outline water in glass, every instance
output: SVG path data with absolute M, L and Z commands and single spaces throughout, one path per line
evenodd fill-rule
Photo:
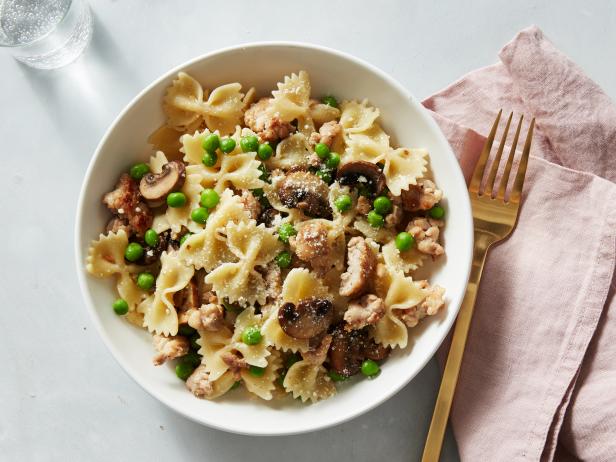
M 82 0 L 0 0 L 0 46 L 8 47 L 16 59 L 36 68 L 49 69 L 61 67 L 71 62 L 79 56 L 88 44 L 92 33 L 92 19 L 88 5 Z

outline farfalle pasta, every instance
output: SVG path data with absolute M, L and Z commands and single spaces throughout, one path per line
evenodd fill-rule
M 129 168 L 102 201 L 112 214 L 105 230 L 91 244 L 85 266 L 94 278 L 115 278 L 118 297 L 112 304 L 113 310 L 133 325 L 151 332 L 156 353 L 153 363 L 173 362 L 176 374 L 197 398 L 220 399 L 239 387 L 263 401 L 288 396 L 309 404 L 334 396 L 339 382 L 358 374 L 375 377 L 392 349 L 408 346 L 408 331 L 427 317 L 438 314 L 445 302 L 444 289 L 413 277 L 420 266 L 445 254 L 439 235 L 444 223 L 443 194 L 430 175 L 428 152 L 420 147 L 394 146 L 380 122 L 381 111 L 366 99 L 337 101 L 332 95 L 313 95 L 308 73 L 302 70 L 282 78 L 271 93 L 259 96 L 253 87 L 244 92 L 239 82 L 223 83 L 211 88 L 182 71 L 170 84 L 161 102 L 167 120 L 147 140 L 153 149 L 148 160 Z

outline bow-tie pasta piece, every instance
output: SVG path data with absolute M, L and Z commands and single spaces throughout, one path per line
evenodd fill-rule
M 128 237 L 125 230 L 121 229 L 116 233 L 111 232 L 107 235 L 101 234 L 98 240 L 92 242 L 88 251 L 88 255 L 86 263 L 86 270 L 92 275 L 99 278 L 113 276 L 111 275 L 121 273 L 127 270 L 128 266 L 125 262 L 124 255 L 125 250 L 128 244 Z
M 275 382 L 279 375 L 279 370 L 283 368 L 282 359 L 280 354 L 277 350 L 273 350 L 267 360 L 267 365 L 262 375 L 258 376 L 253 375 L 251 372 L 244 369 L 241 372 L 242 379 L 247 390 L 252 393 L 265 400 L 270 400 L 273 398 L 272 391 L 276 389 Z
M 217 87 L 212 92 L 207 101 L 203 105 L 202 111 L 207 127 L 212 131 L 218 130 L 223 135 L 232 134 L 236 126 L 240 124 L 243 116 L 244 106 L 244 95 L 241 91 L 242 86 L 238 83 L 232 83 Z
M 202 110 L 203 98 L 208 96 L 204 93 L 200 84 L 194 79 L 184 72 L 180 72 L 167 91 L 164 98 L 163 108 L 167 117 L 167 122 L 170 127 L 182 131 L 188 126 L 194 123 L 200 116 Z
M 220 202 L 211 213 L 206 223 L 205 229 L 187 238 L 180 250 L 180 257 L 187 265 L 191 265 L 198 269 L 203 269 L 210 271 L 224 263 L 239 261 L 237 256 L 227 246 L 226 237 L 223 232 L 229 223 L 247 222 L 250 218 L 238 196 L 233 194 L 231 190 L 227 189 L 220 196 Z
M 291 76 L 285 76 L 284 81 L 277 84 L 278 90 L 272 92 L 274 99 L 272 103 L 272 109 L 282 122 L 289 122 L 302 116 L 308 115 L 311 89 L 308 73 L 302 70 L 298 74 L 293 73 Z
M 422 302 L 429 293 L 418 283 L 398 272 L 392 272 L 387 276 L 389 283 L 384 301 L 386 310 L 385 316 L 375 325 L 374 338 L 376 342 L 385 346 L 405 348 L 408 341 L 408 332 L 406 327 L 402 321 L 397 317 L 394 311 L 395 310 L 412 308 Z
M 400 148 L 387 151 L 385 158 L 385 165 L 383 171 L 386 179 L 386 183 L 392 194 L 396 196 L 400 195 L 402 190 L 408 190 L 410 185 L 417 185 L 417 179 L 423 177 L 427 170 L 427 151 L 423 149 L 412 149 Z
M 292 393 L 294 398 L 300 398 L 304 403 L 308 400 L 315 402 L 319 400 L 325 399 L 335 394 L 336 389 L 322 364 L 326 360 L 328 350 L 332 340 L 330 335 L 324 337 L 323 341 L 315 351 L 311 350 L 303 353 L 304 358 L 291 366 L 287 372 L 283 384 L 286 391 Z
M 284 139 L 277 145 L 275 155 L 269 159 L 266 163 L 269 169 L 274 169 L 307 168 L 309 164 L 308 162 L 311 154 L 307 138 L 304 134 L 296 133 Z
M 244 223 L 231 223 L 226 227 L 227 243 L 229 250 L 237 257 L 238 261 L 226 263 L 219 266 L 206 276 L 205 281 L 212 286 L 219 297 L 227 299 L 231 303 L 238 302 L 242 305 L 256 303 L 265 304 L 267 295 L 267 287 L 263 276 L 257 271 L 256 267 L 265 267 L 282 249 L 282 244 L 273 233 L 262 224 L 257 227 L 254 221 Z
M 194 274 L 194 268 L 184 265 L 182 261 L 178 258 L 177 252 L 163 252 L 161 255 L 161 269 L 156 281 L 156 290 L 151 304 L 146 309 L 144 313 L 144 325 L 151 332 L 163 335 L 176 335 L 178 330 L 178 317 L 173 302 L 173 295 L 178 292 L 188 285 Z
M 341 106 L 340 124 L 342 125 L 345 134 L 365 132 L 371 128 L 380 114 L 379 109 L 368 105 L 368 100 L 364 100 L 360 103 L 357 101 L 344 101 Z

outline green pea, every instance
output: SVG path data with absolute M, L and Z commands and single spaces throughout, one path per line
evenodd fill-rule
M 379 373 L 380 369 L 379 364 L 369 358 L 362 363 L 361 368 L 361 372 L 365 375 L 369 377 L 373 377 Z
M 347 211 L 351 208 L 352 204 L 352 200 L 350 196 L 348 194 L 344 194 L 335 199 L 334 204 L 338 210 L 338 211 L 343 212 Z
M 326 169 L 321 169 L 316 172 L 316 175 L 323 180 L 326 184 L 331 184 L 333 179 L 332 177 L 332 173 L 330 170 Z
M 173 192 L 167 195 L 167 204 L 169 207 L 176 208 L 182 207 L 186 204 L 187 200 L 187 199 L 184 193 L 180 192 Z
M 262 162 L 261 164 L 258 168 L 262 173 L 259 178 L 261 180 L 269 183 L 270 181 L 270 176 L 268 171 L 266 167 Z
M 205 153 L 202 158 L 202 163 L 206 166 L 208 167 L 212 167 L 216 165 L 218 158 L 216 153 L 205 152 Z
M 142 246 L 138 243 L 132 242 L 134 243 L 129 243 L 125 250 L 125 256 L 126 260 L 133 262 L 139 260 L 143 256 L 144 250 Z
M 205 151 L 209 153 L 215 153 L 215 151 L 219 148 L 220 144 L 220 139 L 218 135 L 216 134 L 210 134 L 204 138 L 203 143 L 202 141 L 202 146 Z
M 266 160 L 270 158 L 271 157 L 273 153 L 273 149 L 269 143 L 264 143 L 259 145 L 257 153 L 258 157 L 262 160 Z
M 245 329 L 242 333 L 242 342 L 248 345 L 255 345 L 260 343 L 262 339 L 262 335 L 258 327 L 252 326 Z
M 157 233 L 153 229 L 149 229 L 145 232 L 144 239 L 145 241 L 148 246 L 153 247 L 157 246 L 159 242 L 159 237 Z
M 220 200 L 220 196 L 215 190 L 210 188 L 205 188 L 201 193 L 200 204 L 204 207 L 210 209 L 214 208 L 218 204 Z
M 329 149 L 328 145 L 327 145 L 323 143 L 317 143 L 315 147 L 315 152 L 320 159 L 325 160 L 329 157 L 330 153 L 330 149 Z
M 285 368 L 288 369 L 296 363 L 300 361 L 302 359 L 295 353 L 294 353 L 288 357 L 285 362 Z
M 189 232 L 188 232 L 181 237 L 179 242 L 181 247 L 187 239 L 193 234 Z
M 415 245 L 415 241 L 414 237 L 410 234 L 406 232 L 400 232 L 395 239 L 395 243 L 397 250 L 404 251 L 408 250 Z
M 330 370 L 329 369 L 328 374 L 332 381 L 336 382 L 340 382 L 345 381 L 349 378 L 332 370 Z
M 443 218 L 445 213 L 444 208 L 439 205 L 436 205 L 430 209 L 429 212 L 430 217 L 434 218 L 435 219 L 441 219 Z
M 200 355 L 194 351 L 189 351 L 186 355 L 182 357 L 182 362 L 185 362 L 190 364 L 194 367 L 196 367 L 200 365 L 202 359 Z
M 231 152 L 235 149 L 236 145 L 236 141 L 232 138 L 225 138 L 220 141 L 220 150 L 225 153 L 229 153 Z
M 188 379 L 193 372 L 195 368 L 190 362 L 186 361 L 181 361 L 176 365 L 175 370 L 177 377 L 184 381 Z
M 144 290 L 149 290 L 153 287 L 155 282 L 155 278 L 151 273 L 147 272 L 143 272 L 138 275 L 137 280 L 137 286 Z
M 240 142 L 240 146 L 243 152 L 257 152 L 259 145 L 259 141 L 256 135 L 249 135 L 241 138 Z
M 280 253 L 275 257 L 275 260 L 279 267 L 284 269 L 290 266 L 292 261 L 292 257 L 291 253 L 287 251 L 284 251 Z
M 190 337 L 196 333 L 196 330 L 187 324 L 180 324 L 178 328 L 178 335 L 184 336 L 186 337 Z
M 194 209 L 193 209 L 191 213 L 191 219 L 197 223 L 204 224 L 205 224 L 209 216 L 209 210 L 203 207 L 199 207 Z
M 390 199 L 384 196 L 380 196 L 375 199 L 373 203 L 373 207 L 376 212 L 381 215 L 385 215 L 392 210 L 392 203 Z
M 265 368 L 260 367 L 252 365 L 250 366 L 249 367 L 249 373 L 255 377 L 261 377 L 263 376 L 265 372 Z
M 293 226 L 289 223 L 283 223 L 278 229 L 278 237 L 282 242 L 287 243 L 289 242 L 289 238 L 297 234 L 297 232 Z
M 114 311 L 117 315 L 124 315 L 128 313 L 129 309 L 128 303 L 123 299 L 119 298 L 113 302 L 112 307 Z
M 384 224 L 384 217 L 373 210 L 372 210 L 368 213 L 367 217 L 367 220 L 370 225 L 375 228 L 379 228 L 383 226 Z
M 339 154 L 334 152 L 331 152 L 325 163 L 328 168 L 333 169 L 337 168 L 339 166 L 341 159 Z
M 241 382 L 240 381 L 236 381 L 231 387 L 230 390 L 233 390 L 237 388 L 241 385 Z
M 144 163 L 139 163 L 134 165 L 130 168 L 129 175 L 135 180 L 141 180 L 143 176 L 145 176 L 148 172 L 149 174 L 150 169 L 148 165 Z
M 332 107 L 336 108 L 338 107 L 338 103 L 335 97 L 330 95 L 328 95 L 324 97 L 323 96 L 322 101 L 323 103 Z

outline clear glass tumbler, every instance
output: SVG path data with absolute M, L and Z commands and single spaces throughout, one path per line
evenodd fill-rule
M 88 5 L 82 0 L 0 0 L 0 46 L 8 48 L 16 59 L 32 67 L 44 69 L 51 69 L 61 67 L 75 60 L 83 51 L 89 43 L 92 33 L 92 18 Z

